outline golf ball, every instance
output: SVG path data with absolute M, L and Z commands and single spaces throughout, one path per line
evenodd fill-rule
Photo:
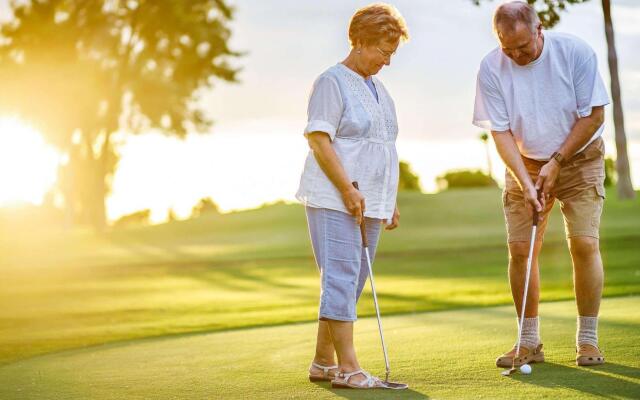
M 520 369 L 521 373 L 526 374 L 530 374 L 532 371 L 531 365 L 525 364 L 520 367 Z

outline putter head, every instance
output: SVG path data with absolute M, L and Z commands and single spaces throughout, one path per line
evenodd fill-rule
M 502 372 L 501 374 L 504 376 L 509 376 L 516 373 L 518 370 L 517 368 L 513 367 L 509 369 Z
M 409 388 L 408 387 L 408 385 L 404 383 L 397 382 L 393 382 L 386 380 L 382 382 L 386 390 L 387 389 L 401 390 Z

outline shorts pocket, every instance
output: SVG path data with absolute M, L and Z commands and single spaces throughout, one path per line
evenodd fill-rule
M 605 197 L 605 190 L 603 186 L 597 185 L 595 187 L 595 198 L 594 200 L 595 204 L 593 208 L 593 214 L 591 223 L 594 228 L 599 228 L 600 224 L 601 216 L 603 210 L 603 206 Z

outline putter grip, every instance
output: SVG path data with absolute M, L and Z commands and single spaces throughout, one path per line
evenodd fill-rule
M 363 247 L 368 247 L 368 243 L 367 239 L 365 222 L 364 215 L 362 221 L 360 225 L 360 229 Z M 358 191 L 359 189 L 358 183 L 355 180 L 352 184 Z
M 539 218 L 539 213 L 535 208 L 533 211 L 532 221 L 532 225 L 537 227 Z M 537 190 L 537 199 L 540 200 L 541 198 L 541 191 L 539 190 Z

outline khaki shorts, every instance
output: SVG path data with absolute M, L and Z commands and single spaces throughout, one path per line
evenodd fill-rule
M 566 237 L 585 236 L 599 238 L 599 232 L 600 220 L 605 196 L 604 183 L 604 143 L 601 137 L 590 144 L 581 152 L 573 156 L 560 170 L 554 190 L 551 195 L 542 214 L 542 220 L 538 228 L 538 239 L 542 240 L 550 212 L 557 198 L 564 218 Z M 503 205 L 508 237 L 508 242 L 529 241 L 531 233 L 531 217 L 525 207 L 523 194 L 515 178 L 507 171 L 505 175 L 505 188 L 503 192 Z M 540 169 L 547 162 L 534 160 L 523 157 L 524 164 L 533 181 L 537 180 Z

